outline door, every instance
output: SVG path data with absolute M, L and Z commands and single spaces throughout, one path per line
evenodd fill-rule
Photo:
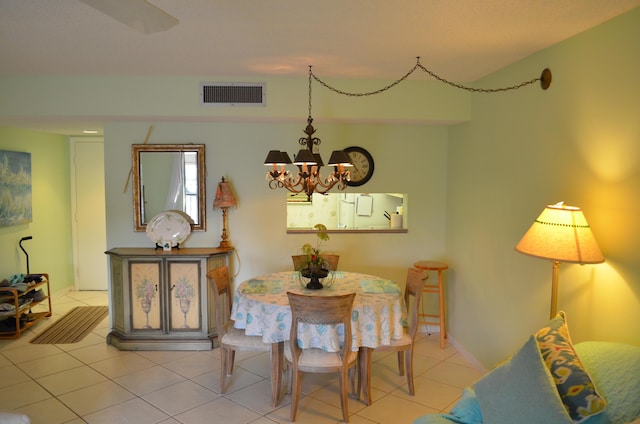
M 201 324 L 200 300 L 201 298 L 200 289 L 201 261 L 170 261 L 168 263 L 168 275 L 169 281 L 168 286 L 170 290 L 170 331 L 201 331 Z
M 163 333 L 162 316 L 161 310 L 164 303 L 163 297 L 165 294 L 162 286 L 161 270 L 162 262 L 158 261 L 142 261 L 132 260 L 129 266 L 130 284 L 128 296 L 130 300 L 131 320 L 130 325 L 131 331 L 138 331 Z
M 107 258 L 105 254 L 106 246 L 105 182 L 104 177 L 104 159 L 103 140 L 99 138 L 71 138 L 70 143 L 71 167 L 72 226 L 73 238 L 75 289 L 80 290 L 107 290 L 108 284 Z

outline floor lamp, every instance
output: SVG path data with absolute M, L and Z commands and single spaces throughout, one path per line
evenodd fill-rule
M 571 206 L 565 206 L 562 201 L 554 205 L 548 205 L 514 248 L 519 252 L 532 256 L 552 261 L 552 286 L 550 318 L 555 317 L 557 310 L 557 294 L 559 267 L 561 262 L 584 264 L 604 263 L 604 257 L 580 208 Z
M 218 248 L 232 248 L 231 244 L 228 240 L 228 227 L 227 210 L 228 208 L 237 206 L 237 201 L 229 183 L 225 181 L 223 176 L 222 179 L 218 184 L 215 198 L 213 204 L 213 209 L 218 208 L 222 209 L 223 221 L 223 227 L 221 239 L 222 239 Z

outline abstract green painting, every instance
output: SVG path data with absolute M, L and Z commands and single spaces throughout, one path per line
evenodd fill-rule
M 0 150 L 0 227 L 4 227 L 28 223 L 32 221 L 32 198 L 31 175 L 31 153 Z

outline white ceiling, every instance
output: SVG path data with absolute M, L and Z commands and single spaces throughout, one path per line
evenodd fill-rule
M 0 0 L 0 77 L 14 75 L 132 75 L 261 77 L 267 75 L 306 76 L 310 64 L 319 77 L 382 79 L 397 80 L 414 65 L 416 56 L 420 56 L 422 64 L 440 76 L 456 82 L 471 82 L 547 47 L 639 6 L 640 0 L 286 0 L 148 0 L 177 19 L 180 23 L 166 31 L 144 35 L 77 0 Z

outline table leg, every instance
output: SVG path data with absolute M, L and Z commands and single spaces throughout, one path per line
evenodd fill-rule
M 358 394 L 359 398 L 360 388 L 362 388 L 363 394 L 363 401 L 366 406 L 371 405 L 371 356 L 372 352 L 370 348 L 364 347 L 360 347 L 358 353 L 359 371 Z
M 275 407 L 278 405 L 281 393 L 284 351 L 284 342 L 271 343 L 271 356 L 272 362 L 271 379 L 272 401 L 272 406 Z

